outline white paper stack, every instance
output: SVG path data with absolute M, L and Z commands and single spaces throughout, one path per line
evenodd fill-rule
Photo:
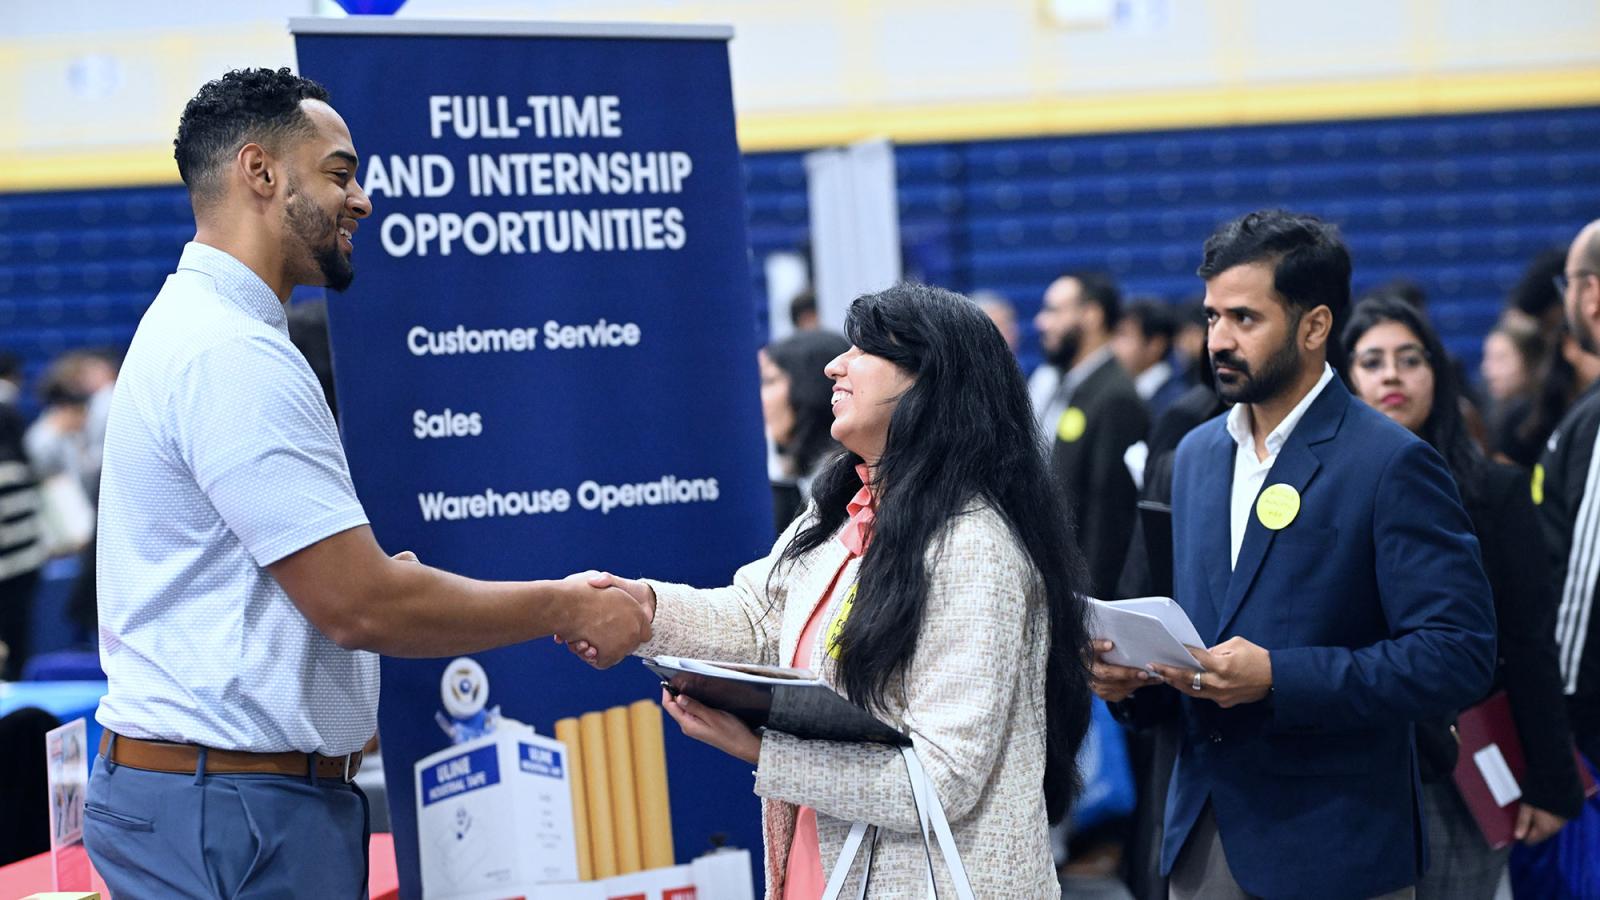
M 1110 640 L 1114 645 L 1111 651 L 1100 656 L 1104 661 L 1117 665 L 1142 669 L 1153 663 L 1194 670 L 1204 668 L 1186 649 L 1186 645 L 1201 648 L 1207 646 L 1179 604 L 1167 597 L 1145 597 L 1111 602 L 1090 598 L 1090 629 L 1092 637 L 1098 640 Z

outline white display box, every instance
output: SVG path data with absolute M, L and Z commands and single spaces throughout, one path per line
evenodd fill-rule
M 526 900 L 754 900 L 750 853 L 742 850 L 723 850 L 700 857 L 690 864 L 659 868 L 590 882 L 537 885 L 525 894 Z
M 432 900 L 488 900 L 520 895 L 534 896 L 533 885 L 576 881 L 578 876 L 567 749 L 560 741 L 537 735 L 527 726 L 503 726 L 493 734 L 440 751 L 417 762 L 414 773 L 420 866 L 424 895 Z

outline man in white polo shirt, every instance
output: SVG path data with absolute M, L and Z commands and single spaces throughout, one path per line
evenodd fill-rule
M 200 89 L 181 119 L 174 152 L 195 211 L 198 231 L 133 337 L 112 403 L 104 453 L 98 552 L 101 656 L 110 686 L 96 716 L 107 732 L 89 784 L 85 841 L 98 870 L 117 897 L 236 896 L 354 897 L 364 895 L 366 803 L 351 781 L 376 726 L 379 654 L 432 657 L 474 652 L 559 632 L 594 646 L 597 664 L 613 663 L 650 633 L 644 610 L 620 590 L 596 590 L 577 578 L 561 582 L 491 583 L 462 578 L 380 550 L 352 486 L 338 434 L 315 375 L 289 340 L 284 305 L 298 283 L 341 290 L 352 281 L 352 237 L 372 208 L 356 179 L 357 158 L 350 134 L 321 86 L 280 69 L 232 72 Z

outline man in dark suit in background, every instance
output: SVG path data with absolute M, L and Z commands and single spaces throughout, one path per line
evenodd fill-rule
M 1137 490 L 1123 457 L 1129 447 L 1144 438 L 1149 427 L 1149 416 L 1132 382 L 1113 356 L 1109 341 L 1120 314 L 1120 292 L 1110 277 L 1096 273 L 1075 273 L 1058 278 L 1047 290 L 1035 322 L 1048 363 L 1029 382 L 1042 431 L 1052 439 L 1052 469 L 1075 517 L 1077 540 L 1089 563 L 1093 596 L 1112 598 L 1130 542 L 1136 514 Z
M 1544 453 L 1533 471 L 1531 488 L 1552 553 L 1552 567 L 1561 589 L 1556 630 L 1560 665 L 1573 731 L 1580 748 L 1592 763 L 1600 764 L 1600 633 L 1600 616 L 1593 615 L 1600 562 L 1600 489 L 1593 458 L 1600 445 L 1600 382 L 1593 384 L 1577 399 L 1548 439 Z M 1570 245 L 1558 283 L 1571 332 L 1584 356 L 1600 356 L 1600 219 L 1583 228 Z
M 1253 213 L 1224 226 L 1208 241 L 1199 274 L 1205 280 L 1209 351 L 1220 396 L 1235 408 L 1193 431 L 1179 446 L 1173 482 L 1175 597 L 1211 649 L 1191 649 L 1203 671 L 1157 666 L 1145 672 L 1095 661 L 1094 688 L 1107 702 L 1133 700 L 1123 712 L 1138 717 L 1176 716 L 1182 735 L 1167 808 L 1163 855 L 1172 897 L 1408 898 L 1427 861 L 1412 721 L 1456 711 L 1481 697 L 1490 684 L 1495 657 L 1493 607 L 1475 539 L 1448 470 L 1432 447 L 1351 396 L 1326 362 L 1336 323 L 1349 303 L 1350 256 L 1334 229 L 1310 217 L 1278 212 Z

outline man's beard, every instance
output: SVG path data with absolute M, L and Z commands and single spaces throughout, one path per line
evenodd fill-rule
M 336 292 L 342 292 L 352 283 L 354 274 L 352 262 L 339 248 L 338 219 L 336 215 L 330 223 L 302 194 L 294 192 L 286 208 L 286 218 L 289 229 L 311 255 L 319 270 L 324 285 Z
M 1227 351 L 1212 354 L 1211 363 L 1217 392 L 1220 398 L 1230 404 L 1256 404 L 1272 399 L 1291 385 L 1298 373 L 1301 353 L 1293 337 L 1298 328 L 1290 328 L 1290 334 L 1280 349 L 1265 361 L 1258 372 L 1252 374 L 1245 360 Z M 1231 384 L 1215 371 L 1219 364 L 1234 370 Z
M 1048 363 L 1063 371 L 1070 369 L 1076 358 L 1082 342 L 1082 336 L 1079 328 L 1072 328 L 1062 335 L 1055 349 L 1045 348 L 1045 358 Z
M 1590 327 L 1577 313 L 1576 304 L 1565 306 L 1566 322 L 1568 329 L 1584 352 L 1593 356 L 1600 356 L 1600 347 L 1597 343 Z

